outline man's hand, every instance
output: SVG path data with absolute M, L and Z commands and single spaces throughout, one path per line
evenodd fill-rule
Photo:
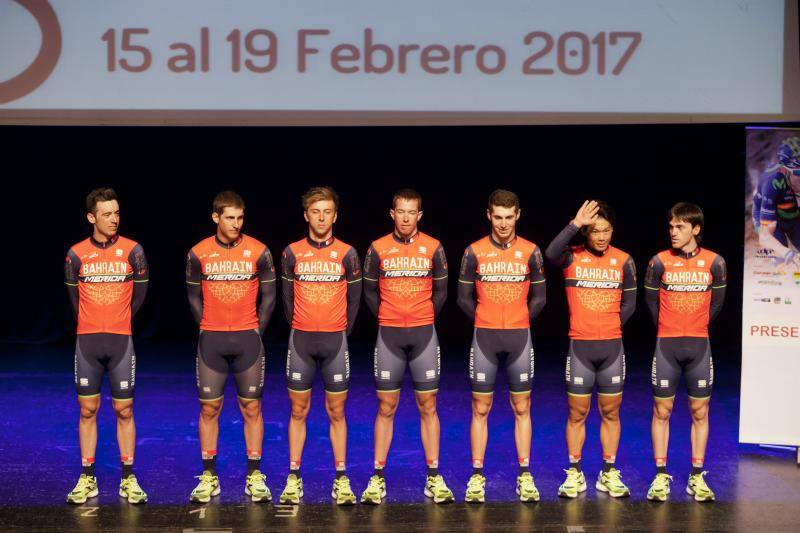
M 597 214 L 599 209 L 598 202 L 593 200 L 587 200 L 582 205 L 575 217 L 571 222 L 574 225 L 579 228 L 593 224 L 598 218 Z

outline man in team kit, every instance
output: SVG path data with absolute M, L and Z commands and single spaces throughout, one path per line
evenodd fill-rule
M 652 438 L 657 473 L 647 493 L 649 500 L 665 501 L 669 496 L 672 477 L 667 474 L 666 463 L 669 434 L 669 421 L 680 376 L 684 373 L 689 399 L 689 407 L 692 419 L 691 435 L 692 455 L 692 467 L 686 491 L 698 501 L 714 501 L 714 494 L 704 480 L 703 464 L 709 431 L 708 422 L 708 410 L 713 381 L 713 366 L 708 335 L 708 326 L 718 315 L 724 302 L 727 272 L 725 262 L 721 256 L 699 246 L 704 226 L 703 214 L 699 206 L 683 202 L 671 207 L 668 219 L 672 247 L 657 254 L 650 260 L 645 279 L 646 303 L 658 330 L 651 374 L 654 394 L 654 407 L 652 423 Z
M 193 247 L 188 254 L 186 269 L 187 292 L 192 315 L 200 327 L 196 361 L 196 380 L 201 407 L 198 427 L 202 454 L 203 472 L 190 496 L 191 502 L 207 502 L 221 491 L 216 469 L 217 444 L 219 432 L 219 417 L 223 403 L 225 383 L 230 370 L 234 375 L 240 411 L 243 415 L 247 462 L 245 492 L 255 502 L 271 502 L 271 495 L 260 467 L 264 427 L 261 404 L 264 383 L 265 353 L 261 339 L 275 306 L 276 290 L 274 263 L 269 250 L 262 242 L 242 233 L 245 205 L 242 197 L 232 191 L 223 191 L 214 198 L 211 217 L 216 226 L 216 233 Z
M 65 281 L 72 309 L 77 321 L 77 336 L 74 364 L 74 376 L 80 409 L 79 436 L 83 470 L 75 487 L 67 496 L 67 503 L 81 504 L 99 494 L 94 465 L 97 442 L 97 414 L 100 404 L 101 383 L 104 373 L 108 373 L 113 406 L 117 419 L 117 436 L 122 466 L 122 477 L 118 493 L 130 503 L 146 503 L 148 497 L 139 485 L 133 471 L 136 434 L 133 416 L 133 396 L 135 381 L 135 355 L 132 340 L 132 319 L 143 304 L 147 289 L 149 270 L 144 251 L 139 244 L 118 234 L 120 210 L 116 192 L 109 188 L 99 188 L 90 192 L 86 199 L 87 219 L 93 228 L 91 236 L 69 248 L 65 263 Z
M 510 392 L 510 399 L 515 417 L 515 439 L 519 462 L 516 491 L 521 501 L 539 501 L 539 494 L 529 470 L 531 438 L 530 402 L 531 386 L 534 370 L 534 354 L 531 337 L 531 325 L 545 305 L 546 293 L 542 254 L 535 244 L 517 236 L 515 228 L 521 212 L 517 195 L 507 190 L 496 190 L 489 197 L 487 216 L 491 224 L 491 234 L 470 245 L 464 253 L 459 278 L 458 305 L 474 323 L 469 369 L 472 391 L 471 443 L 473 471 L 468 483 L 465 497 L 467 502 L 481 503 L 485 501 L 484 457 L 488 435 L 487 419 L 492 404 L 494 384 L 501 356 L 505 356 Z
M 625 377 L 625 358 L 621 328 L 634 312 L 636 303 L 636 273 L 634 261 L 629 255 L 610 245 L 616 216 L 608 204 L 592 200 L 584 202 L 572 221 L 564 228 L 547 248 L 545 255 L 550 262 L 563 270 L 570 317 L 570 343 L 566 366 L 566 374 L 569 415 L 566 430 L 569 464 L 566 481 L 557 489 L 559 496 L 573 498 L 586 490 L 586 481 L 581 466 L 581 455 L 586 433 L 585 425 L 595 384 L 598 390 L 598 406 L 601 416 L 600 438 L 603 450 L 603 466 L 595 485 L 596 489 L 615 497 L 629 496 L 630 492 L 615 465 L 621 430 L 619 414 Z M 580 232 L 586 241 L 580 246 L 570 246 L 570 242 Z
M 777 262 L 800 268 L 800 195 L 800 137 L 791 137 L 783 141 L 778 151 L 777 164 L 769 168 L 759 177 L 753 199 L 752 210 L 753 222 L 758 233 L 760 245 L 772 249 Z
M 434 321 L 444 305 L 447 294 L 447 263 L 443 247 L 437 240 L 419 231 L 418 224 L 422 216 L 422 200 L 418 192 L 403 188 L 394 195 L 389 213 L 394 223 L 393 232 L 373 242 L 365 256 L 364 267 L 364 291 L 366 303 L 380 324 L 374 354 L 374 375 L 379 405 L 374 427 L 374 472 L 361 497 L 361 503 L 379 504 L 386 495 L 384 469 L 392 439 L 394 420 L 406 367 L 410 368 L 420 415 L 421 435 L 427 466 L 427 477 L 424 494 L 436 503 L 451 503 L 454 499 L 438 470 L 440 427 L 436 407 L 436 398 L 440 376 L 440 349 Z
M 352 330 L 358 311 L 361 294 L 361 269 L 358 255 L 354 248 L 333 237 L 333 228 L 338 212 L 338 195 L 329 187 L 313 187 L 302 198 L 304 217 L 308 224 L 308 236 L 284 248 L 282 259 L 282 284 L 284 309 L 291 326 L 287 356 L 286 371 L 291 407 L 289 426 L 290 472 L 280 499 L 281 503 L 297 504 L 304 494 L 300 466 L 306 435 L 306 420 L 310 407 L 311 389 L 318 365 L 325 387 L 326 408 L 330 422 L 330 436 L 336 472 L 331 495 L 339 505 L 351 505 L 357 502 L 346 474 L 347 429 L 344 409 L 349 383 L 349 360 L 347 336 Z

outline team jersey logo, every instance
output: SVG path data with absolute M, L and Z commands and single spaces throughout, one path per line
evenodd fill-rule
M 620 270 L 614 269 L 609 269 L 597 267 L 586 267 L 576 266 L 575 273 L 576 278 L 574 286 L 593 289 L 620 289 L 622 282 L 622 278 Z
M 207 281 L 249 281 L 255 278 L 255 270 L 253 261 L 238 261 L 228 260 L 226 261 L 217 261 L 205 263 L 203 267 L 202 280 Z
M 128 263 L 124 262 L 94 262 L 82 264 L 78 280 L 84 283 L 124 283 L 132 278 L 132 273 L 128 272 Z
M 525 280 L 529 273 L 527 264 L 508 262 L 495 261 L 493 262 L 480 263 L 478 266 L 478 281 L 491 283 L 495 282 L 514 283 L 519 283 Z
M 303 282 L 340 282 L 344 280 L 345 276 L 343 265 L 339 263 L 327 261 L 303 261 L 297 263 L 295 269 L 296 280 Z
M 684 271 L 671 271 L 667 270 L 664 273 L 662 284 L 663 288 L 668 291 L 681 292 L 705 292 L 710 289 L 711 279 L 710 272 Z
M 432 267 L 432 260 L 426 257 L 419 258 L 413 257 L 396 257 L 384 259 L 381 263 L 381 276 L 387 278 L 424 278 L 430 275 Z

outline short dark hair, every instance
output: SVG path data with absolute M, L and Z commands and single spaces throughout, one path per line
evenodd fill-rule
M 86 197 L 86 208 L 88 213 L 96 214 L 97 209 L 97 204 L 100 202 L 118 200 L 117 194 L 112 188 L 106 187 L 93 189 Z
M 611 226 L 615 225 L 616 218 L 616 214 L 614 209 L 607 203 L 601 200 L 597 200 L 598 208 L 597 216 L 606 220 Z
M 339 200 L 338 195 L 331 186 L 321 186 L 319 187 L 311 187 L 302 197 L 302 202 L 303 210 L 306 211 L 310 205 L 318 201 L 333 201 L 336 210 L 338 210 Z
M 696 226 L 700 226 L 700 232 L 695 239 L 699 242 L 702 236 L 704 225 L 704 216 L 701 208 L 695 204 L 687 202 L 679 202 L 672 207 L 668 213 L 668 221 L 671 221 L 673 218 L 681 221 L 689 223 L 692 227 Z
M 490 212 L 493 206 L 512 208 L 519 211 L 519 199 L 517 195 L 510 191 L 502 189 L 497 189 L 490 194 L 488 201 L 488 208 Z
M 214 212 L 220 215 L 222 215 L 226 207 L 238 208 L 244 210 L 245 206 L 245 203 L 242 197 L 234 191 L 227 190 L 219 193 L 214 198 L 212 206 Z
M 412 201 L 416 200 L 418 205 L 417 207 L 418 211 L 422 211 L 422 199 L 420 194 L 416 190 L 408 188 L 404 188 L 397 191 L 394 195 L 392 199 L 392 208 L 395 209 L 397 201 L 401 199 L 405 200 Z

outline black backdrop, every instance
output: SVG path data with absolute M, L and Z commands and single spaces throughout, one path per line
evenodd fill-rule
M 729 125 L 554 126 L 518 127 L 252 128 L 0 127 L 3 164 L 4 250 L 0 340 L 31 342 L 68 341 L 74 329 L 62 281 L 62 266 L 66 248 L 89 234 L 83 207 L 85 194 L 96 185 L 112 185 L 120 196 L 122 215 L 121 233 L 143 244 L 151 266 L 150 292 L 135 329 L 137 334 L 153 340 L 191 340 L 195 333 L 186 301 L 183 277 L 186 250 L 214 231 L 210 216 L 212 198 L 220 189 L 238 190 L 247 201 L 245 232 L 267 243 L 274 255 L 306 232 L 298 197 L 312 184 L 330 184 L 340 193 L 341 203 L 335 235 L 356 247 L 362 257 L 372 239 L 391 231 L 387 212 L 393 190 L 407 185 L 421 191 L 424 203 L 422 229 L 443 241 L 450 264 L 450 297 L 438 325 L 443 339 L 467 339 L 470 327 L 455 305 L 457 271 L 464 247 L 489 231 L 484 213 L 487 195 L 497 186 L 517 191 L 523 210 L 518 233 L 544 247 L 573 215 L 583 198 L 598 197 L 609 201 L 619 212 L 614 243 L 634 256 L 641 278 L 650 255 L 668 246 L 665 213 L 672 204 L 683 199 L 700 204 L 706 212 L 705 245 L 726 257 L 730 272 L 728 301 L 714 329 L 729 342 L 737 344 L 740 330 L 744 171 L 744 125 Z M 537 327 L 538 339 L 560 339 L 567 334 L 567 316 L 560 272 L 548 268 L 548 303 Z M 629 339 L 646 339 L 654 335 L 640 296 L 640 307 L 625 332 Z M 273 341 L 285 340 L 289 329 L 278 305 L 266 338 Z M 375 322 L 364 307 L 354 334 L 355 340 L 369 340 L 374 334 Z

